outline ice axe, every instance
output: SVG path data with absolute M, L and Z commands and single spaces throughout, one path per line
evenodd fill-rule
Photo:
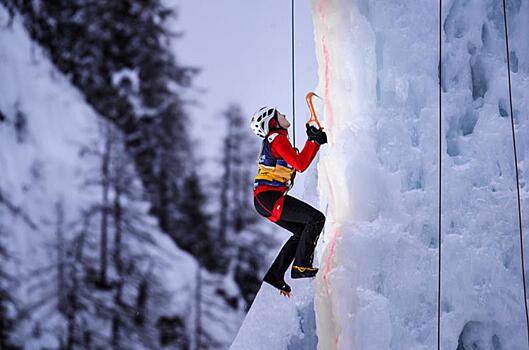
M 312 101 L 313 97 L 322 98 L 313 92 L 309 92 L 306 96 L 306 101 L 310 111 L 310 117 L 307 123 L 310 124 L 311 122 L 315 122 L 320 130 L 324 129 L 323 128 L 320 123 L 317 117 L 316 113 L 314 109 L 313 103 Z

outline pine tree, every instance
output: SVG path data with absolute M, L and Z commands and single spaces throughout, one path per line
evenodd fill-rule
M 110 127 L 106 125 L 106 129 L 104 132 L 104 148 L 101 161 L 101 181 L 100 181 L 102 193 L 101 205 L 100 243 L 100 259 L 99 274 L 97 283 L 102 288 L 108 287 L 107 275 L 108 265 L 107 261 L 108 253 L 108 239 L 109 203 L 110 177 L 110 158 L 112 150 L 112 135 L 110 133 Z
M 222 251 L 223 247 L 222 242 L 217 240 L 211 235 L 210 220 L 210 216 L 205 213 L 205 209 L 206 199 L 202 189 L 198 175 L 193 172 L 185 181 L 182 194 L 182 197 L 188 199 L 181 205 L 181 216 L 180 221 L 188 228 L 188 240 L 196 245 L 194 249 L 197 255 L 204 256 L 203 262 L 205 267 L 211 270 L 218 270 L 217 265 L 226 263 L 220 258 L 224 255 Z
M 16 309 L 16 301 L 13 292 L 15 286 L 13 277 L 7 271 L 8 262 L 11 257 L 4 243 L 7 233 L 4 226 L 0 224 L 0 349 L 11 350 L 21 349 L 13 342 L 13 334 L 17 324 L 17 318 L 15 313 Z M 2 215 L 1 210 L 0 215 Z
M 58 198 L 55 207 L 55 218 L 46 224 L 46 228 L 50 231 L 52 239 L 46 247 L 52 257 L 49 264 L 45 266 L 39 266 L 24 277 L 24 286 L 31 296 L 29 300 L 22 306 L 20 317 L 33 328 L 33 337 L 38 338 L 43 334 L 55 334 L 61 349 L 73 349 L 78 342 L 79 327 L 76 322 L 76 317 L 84 306 L 80 303 L 79 276 L 79 267 L 76 263 L 76 258 L 82 250 L 83 245 L 79 243 L 79 235 L 72 235 L 72 225 L 68 223 L 65 217 L 62 199 Z M 53 317 L 53 322 L 49 322 L 51 313 L 60 317 Z

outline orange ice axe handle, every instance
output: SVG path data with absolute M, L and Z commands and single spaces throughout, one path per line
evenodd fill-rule
M 315 112 L 312 100 L 313 97 L 318 97 L 319 99 L 319 96 L 313 92 L 309 92 L 306 96 L 306 101 L 310 111 L 310 117 L 307 123 L 313 122 L 313 121 L 317 124 L 319 129 L 323 129 L 319 121 Z

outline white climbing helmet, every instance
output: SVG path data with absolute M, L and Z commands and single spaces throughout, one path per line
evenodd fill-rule
M 275 116 L 276 112 L 276 108 L 264 106 L 252 116 L 251 121 L 251 128 L 254 133 L 258 136 L 262 138 L 266 137 L 269 131 L 269 121 Z

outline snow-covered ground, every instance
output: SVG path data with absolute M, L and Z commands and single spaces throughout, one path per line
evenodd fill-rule
M 330 141 L 321 151 L 318 167 L 319 208 L 328 208 L 326 229 L 318 247 L 320 272 L 313 284 L 315 290 L 298 287 L 304 298 L 289 302 L 266 290 L 261 290 L 231 349 L 316 349 L 316 342 L 296 346 L 301 334 L 316 341 L 320 350 L 342 349 L 437 349 L 438 246 L 442 245 L 441 300 L 441 349 L 523 349 L 528 348 L 522 282 L 515 174 L 509 106 L 502 0 L 444 0 L 440 17 L 438 0 L 312 0 L 314 31 L 319 70 L 319 92 L 324 98 L 323 119 Z M 528 167 L 525 155 L 528 148 L 529 50 L 525 42 L 529 24 L 529 2 L 508 0 L 509 37 L 511 53 L 514 109 L 521 183 L 522 212 L 526 213 L 528 193 L 526 182 Z M 314 294 L 315 328 L 301 330 L 300 321 L 310 319 L 307 312 L 297 319 L 294 311 L 302 305 L 311 307 L 310 293 Z M 439 99 L 438 76 L 440 19 L 442 28 L 442 127 L 439 141 Z M 439 150 L 440 140 L 442 161 L 442 241 L 438 242 Z M 521 218 L 526 232 L 529 220 L 526 215 Z M 257 334 L 258 328 L 266 332 L 266 336 Z

